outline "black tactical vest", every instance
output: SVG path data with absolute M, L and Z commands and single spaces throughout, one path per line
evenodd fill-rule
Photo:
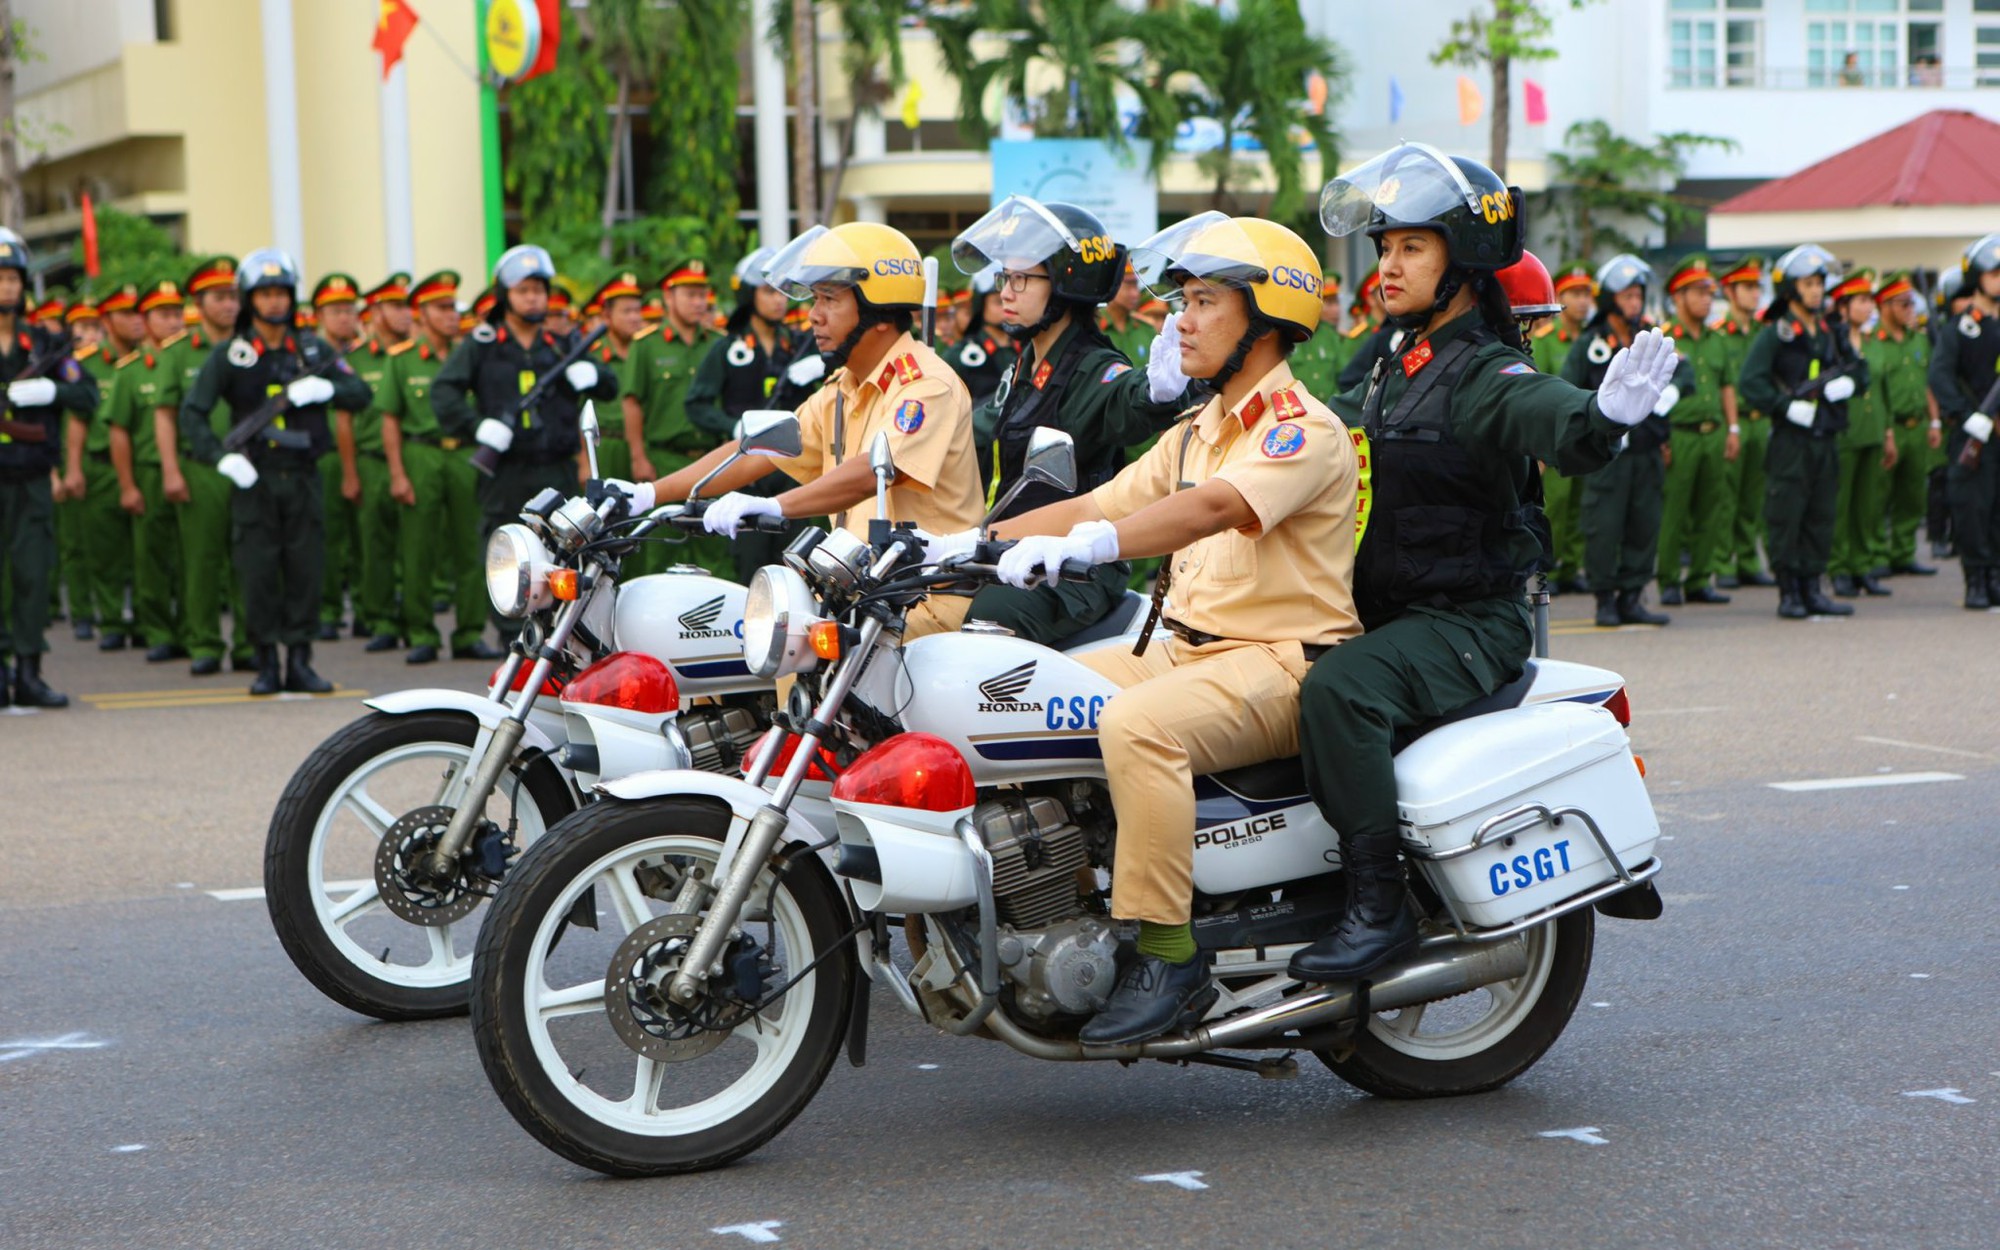
M 40 441 L 12 438 L 0 439 L 0 468 L 11 480 L 43 474 L 60 466 L 64 412 L 60 402 L 32 408 L 11 408 L 0 394 L 0 415 L 20 423 L 42 426 L 45 437 Z M 61 361 L 69 359 L 67 340 L 50 334 L 39 326 L 18 328 L 11 354 L 0 359 L 0 391 L 6 383 L 24 376 L 46 377 L 56 381 Z
M 1031 436 L 1066 398 L 1070 383 L 1084 359 L 1103 344 L 1087 331 L 1074 334 L 1062 354 L 1052 362 L 1050 374 L 1039 388 L 1023 375 L 1028 365 L 1027 353 L 1021 354 L 1000 396 L 1001 410 L 996 431 L 998 467 L 992 498 L 1004 497 L 1022 473 Z M 1040 482 L 1028 485 L 997 521 L 1084 494 L 1111 480 L 1123 466 L 1122 449 L 1108 448 L 1092 463 L 1078 465 L 1077 490 L 1068 494 Z
M 1447 343 L 1415 378 L 1392 412 L 1385 414 L 1380 365 L 1364 401 L 1362 419 L 1371 460 L 1370 519 L 1355 560 L 1355 603 L 1364 628 L 1379 628 L 1415 605 L 1447 608 L 1456 604 L 1521 592 L 1533 568 L 1516 568 L 1508 554 L 1505 535 L 1525 530 L 1535 535 L 1546 562 L 1551 543 L 1540 505 L 1539 477 L 1528 463 L 1522 466 L 1530 497 L 1525 502 L 1494 499 L 1493 471 L 1479 467 L 1453 434 L 1450 421 L 1451 395 L 1478 350 L 1496 337 L 1481 326 Z
M 1987 318 L 1971 308 L 1950 324 L 1958 333 L 1957 377 L 1969 401 L 1977 411 L 1989 392 L 2000 377 L 2000 319 Z
M 1821 376 L 1842 368 L 1851 370 L 1855 362 L 1843 324 L 1823 321 L 1825 332 L 1815 335 L 1800 321 L 1787 313 L 1772 324 L 1778 341 L 1771 368 L 1781 391 L 1789 397 L 1814 378 L 1813 363 L 1818 360 Z M 1796 432 L 1818 438 L 1833 437 L 1848 427 L 1848 401 L 1831 401 L 1816 395 L 1818 402 L 1814 423 L 1809 431 L 1785 419 L 1782 406 L 1773 431 Z

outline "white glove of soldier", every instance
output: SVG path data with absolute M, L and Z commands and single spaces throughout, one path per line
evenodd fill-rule
M 1792 400 L 1787 407 L 1785 414 L 1787 420 L 1803 428 L 1809 428 L 1814 424 L 1817 408 L 1816 401 L 1806 399 Z
M 1611 360 L 1597 393 L 1600 411 L 1610 420 L 1624 426 L 1635 426 L 1652 414 L 1660 397 L 1670 383 L 1679 362 L 1678 356 L 1661 331 L 1650 329 L 1640 333 L 1629 347 L 1620 350 Z
M 599 373 L 596 365 L 590 361 L 578 360 L 565 368 L 565 378 L 571 388 L 580 394 L 588 391 L 597 385 Z
M 511 446 L 514 436 L 513 428 L 495 419 L 488 418 L 482 420 L 475 431 L 475 441 L 497 452 L 504 454 Z
M 1856 387 L 1851 377 L 1842 376 L 1830 380 L 1822 389 L 1822 395 L 1828 402 L 1841 402 L 1847 400 L 1855 393 Z
M 1115 561 L 1119 553 L 1119 544 L 1114 524 L 1106 519 L 1078 523 L 1066 536 L 1033 536 L 1023 539 L 1001 557 L 998 567 L 999 578 L 1008 585 L 1025 588 L 1040 568 L 1051 579 L 1058 576 L 1063 563 L 1073 560 L 1093 565 Z
M 17 407 L 37 407 L 51 405 L 56 399 L 56 386 L 52 380 L 45 378 L 32 378 L 9 383 L 7 389 L 8 402 Z
M 1161 330 L 1154 339 L 1145 364 L 1150 398 L 1156 403 L 1164 403 L 1179 398 L 1187 391 L 1189 380 L 1181 368 L 1180 335 L 1177 326 L 1178 315 L 1169 314 L 1164 321 Z
M 324 377 L 310 376 L 297 379 L 288 385 L 285 396 L 292 407 L 305 407 L 328 402 L 334 397 L 334 385 Z
M 630 514 L 634 516 L 643 515 L 653 510 L 657 503 L 656 484 L 652 482 L 636 483 L 615 478 L 602 480 L 604 487 L 621 492 L 627 496 Z
M 1652 409 L 1653 415 L 1667 416 L 1679 401 L 1680 393 L 1676 385 L 1669 383 Z
M 806 386 L 825 376 L 826 366 L 823 357 L 815 352 L 792 363 L 786 370 L 786 378 L 795 385 Z
M 1989 440 L 1994 430 L 1994 419 L 1987 414 L 1975 412 L 1963 422 L 1963 429 L 1971 439 L 1982 444 Z
M 924 561 L 928 564 L 937 564 L 949 558 L 970 555 L 982 539 L 981 531 L 976 528 L 944 535 L 933 535 L 921 529 L 913 530 L 924 544 Z
M 746 520 L 759 516 L 781 517 L 784 513 L 776 499 L 732 491 L 713 502 L 702 515 L 704 528 L 710 533 L 733 538 Z
M 257 471 L 248 459 L 240 453 L 230 453 L 223 456 L 215 466 L 218 472 L 230 480 L 237 488 L 246 490 L 255 485 L 259 477 Z

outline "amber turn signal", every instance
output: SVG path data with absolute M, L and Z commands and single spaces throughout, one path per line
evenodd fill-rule
M 841 653 L 840 626 L 837 621 L 820 621 L 811 626 L 809 632 L 809 641 L 814 654 L 824 660 L 831 661 L 837 660 Z
M 556 569 L 549 574 L 549 586 L 554 599 L 561 601 L 574 601 L 578 596 L 578 576 L 575 569 Z

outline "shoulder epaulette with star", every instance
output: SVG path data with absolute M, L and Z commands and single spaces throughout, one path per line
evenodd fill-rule
M 1556 328 L 1553 323 L 1545 323 L 1532 333 L 1531 338 L 1538 340 L 1552 334 L 1556 333 Z
M 1364 323 L 1359 323 L 1345 332 L 1345 337 L 1352 339 L 1357 339 L 1365 336 L 1371 332 L 1369 327 Z
M 140 350 L 135 349 L 117 360 L 113 367 L 117 369 L 122 369 L 140 360 L 143 354 Z
M 654 334 L 658 331 L 659 327 L 657 323 L 644 326 L 632 336 L 632 341 L 636 342 Z
M 73 357 L 78 361 L 88 360 L 100 350 L 100 346 L 94 342 L 90 344 L 80 344 L 73 348 Z
M 885 365 L 877 381 L 878 388 L 886 388 L 893 381 L 907 385 L 922 379 L 923 373 L 914 353 L 906 353 Z
M 190 333 L 184 329 L 176 332 L 168 338 L 162 341 L 160 347 L 162 351 L 187 338 Z
M 418 346 L 416 339 L 409 339 L 388 348 L 387 353 L 390 357 L 396 357 L 414 349 Z

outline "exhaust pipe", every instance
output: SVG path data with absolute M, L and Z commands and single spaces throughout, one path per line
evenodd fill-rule
M 1184 1058 L 1209 1051 L 1269 1046 L 1282 1034 L 1325 1027 L 1352 1018 L 1356 1007 L 1354 982 L 1312 989 L 1265 1007 L 1198 1028 L 1191 1034 L 1124 1046 L 1083 1048 L 1078 1042 L 1036 1036 L 1021 1029 L 1002 1012 L 992 1012 L 983 1022 L 985 1027 L 1015 1049 L 1038 1058 L 1069 1061 Z M 1459 994 L 1496 982 L 1518 978 L 1528 971 L 1526 936 L 1518 935 L 1494 943 L 1451 943 L 1422 950 L 1417 957 L 1370 981 L 1370 1010 L 1392 1010 Z M 977 987 L 961 981 L 960 986 L 978 1000 Z

